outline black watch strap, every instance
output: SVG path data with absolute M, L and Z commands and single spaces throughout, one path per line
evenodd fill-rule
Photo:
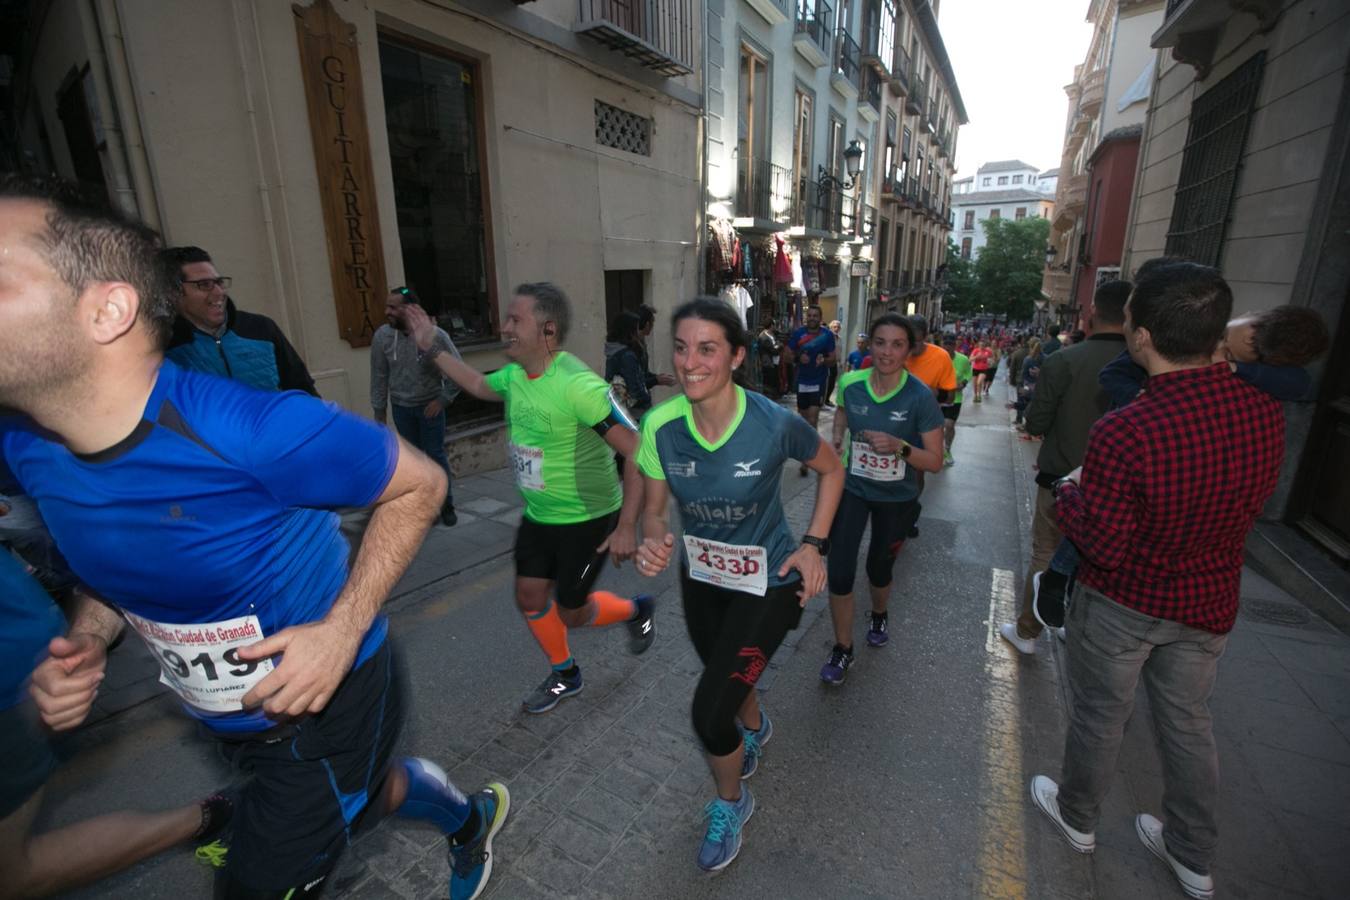
M 802 543 L 815 546 L 822 556 L 828 554 L 830 546 L 829 538 L 822 538 L 810 535 L 805 535 L 802 539 Z

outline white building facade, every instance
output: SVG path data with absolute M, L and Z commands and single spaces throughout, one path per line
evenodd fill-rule
M 952 201 L 953 219 L 953 238 L 963 259 L 975 259 L 986 242 L 985 223 L 991 219 L 1053 218 L 1055 169 L 1043 174 L 1039 169 L 1019 160 L 989 162 L 978 169 L 976 175 L 960 180 Z

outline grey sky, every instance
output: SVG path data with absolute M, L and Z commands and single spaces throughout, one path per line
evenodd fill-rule
M 1068 102 L 1063 86 L 1072 81 L 1074 65 L 1082 62 L 1093 30 L 1085 20 L 1090 0 L 942 0 L 939 6 L 939 24 L 971 123 L 960 128 L 956 160 L 958 178 L 973 174 L 981 163 L 999 159 L 1021 159 L 1044 170 L 1059 166 Z

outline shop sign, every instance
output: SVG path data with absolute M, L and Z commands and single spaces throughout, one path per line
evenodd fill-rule
M 384 295 L 387 288 L 355 27 L 341 19 L 329 0 L 317 0 L 310 6 L 293 5 L 302 73 L 323 213 L 339 336 L 353 347 L 368 347 L 378 322 L 383 320 Z

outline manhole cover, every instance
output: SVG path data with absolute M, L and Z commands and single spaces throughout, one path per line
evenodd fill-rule
M 1271 601 L 1242 598 L 1240 608 L 1241 614 L 1245 618 L 1264 623 L 1288 626 L 1299 626 L 1308 625 L 1311 621 L 1311 614 L 1306 608 L 1300 605 Z

